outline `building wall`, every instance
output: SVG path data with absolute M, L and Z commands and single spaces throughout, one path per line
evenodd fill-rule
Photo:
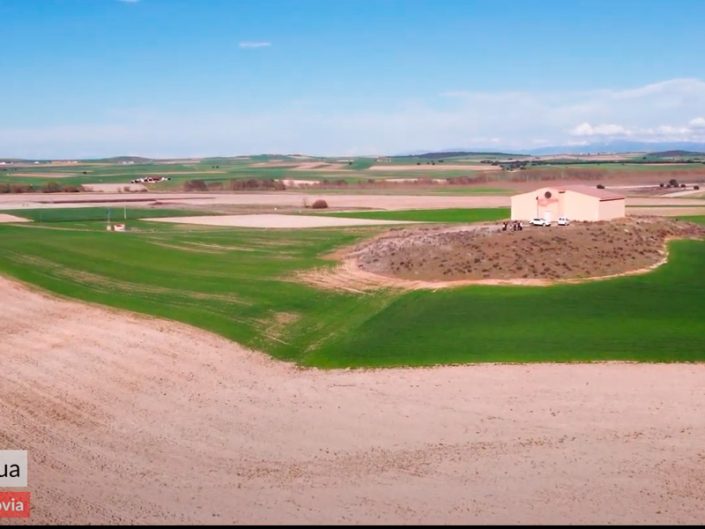
M 590 221 L 609 220 L 625 216 L 625 199 L 601 201 L 596 197 L 571 190 L 560 192 L 557 188 L 546 187 L 527 193 L 511 196 L 511 220 L 529 220 L 535 217 L 545 218 L 547 212 L 550 213 L 551 219 L 554 223 L 560 216 L 567 216 L 570 220 L 581 221 Z M 544 193 L 551 192 L 551 197 L 547 198 Z
M 611 220 L 617 218 L 621 218 L 626 216 L 625 203 L 625 198 L 620 200 L 613 200 L 600 202 L 600 220 Z
M 565 214 L 570 220 L 581 221 L 595 221 L 600 220 L 600 203 L 599 198 L 568 190 L 564 192 Z
M 553 222 L 555 222 L 559 216 L 563 216 L 563 209 L 562 196 L 556 188 L 545 187 L 531 192 L 513 196 L 511 198 L 511 220 L 529 220 L 537 216 L 543 218 L 549 213 Z M 546 192 L 550 193 L 551 197 L 546 197 Z

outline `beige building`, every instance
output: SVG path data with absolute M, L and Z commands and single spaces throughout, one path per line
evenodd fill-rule
M 568 186 L 555 186 L 541 188 L 530 192 L 511 196 L 511 220 L 528 220 L 538 217 L 554 222 L 560 217 L 566 217 L 570 220 L 579 221 L 593 221 L 608 220 L 625 217 L 625 197 L 610 191 L 584 185 L 572 185 Z

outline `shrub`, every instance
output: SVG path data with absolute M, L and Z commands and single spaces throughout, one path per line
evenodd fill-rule
M 603 184 L 599 184 L 595 187 L 597 187 L 597 189 L 605 189 L 605 186 Z
M 255 190 L 262 189 L 279 191 L 285 189 L 285 185 L 279 180 L 265 179 L 238 179 L 230 180 L 230 184 L 229 186 L 231 190 Z
M 224 187 L 222 182 L 211 182 L 207 184 L 207 187 L 209 191 L 221 191 L 225 188 Z
M 191 180 L 184 183 L 184 191 L 207 191 L 207 186 L 205 181 L 201 180 Z
M 695 185 L 694 188 L 694 190 L 698 190 L 700 189 L 699 185 Z
M 47 182 L 42 186 L 41 191 L 45 193 L 54 193 L 62 191 L 61 187 L 58 183 L 54 182 Z
M 10 193 L 27 193 L 35 191 L 34 187 L 32 185 L 24 184 L 11 184 L 10 187 Z
M 314 201 L 312 205 L 311 206 L 312 209 L 324 209 L 328 208 L 328 205 L 326 201 L 321 199 L 317 199 L 319 200 Z

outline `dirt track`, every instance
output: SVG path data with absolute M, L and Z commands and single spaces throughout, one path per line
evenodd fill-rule
M 408 224 L 413 224 L 413 222 L 403 221 L 343 218 L 324 216 L 294 215 L 266 214 L 250 214 L 246 215 L 222 215 L 179 217 L 168 217 L 145 219 L 150 221 L 159 222 L 219 226 L 258 228 L 276 228 L 283 229 L 358 226 Z
M 405 172 L 408 171 L 447 171 L 452 170 L 459 171 L 489 171 L 493 172 L 502 170 L 499 166 L 495 166 L 487 164 L 450 164 L 440 163 L 432 165 L 425 163 L 421 165 L 410 164 L 412 165 L 387 164 L 373 165 L 367 170 L 374 171 Z
M 29 220 L 25 218 L 12 215 L 8 214 L 0 214 L 0 223 L 6 223 L 29 222 Z
M 705 422 L 705 364 L 674 365 L 600 364 L 584 365 L 492 365 L 372 371 L 336 371 L 300 370 L 187 326 L 57 299 L 0 278 L 1 303 L 0 445 L 29 450 L 33 522 L 112 523 L 120 522 L 269 523 L 345 522 L 458 523 L 701 523 L 705 515 Z
M 109 193 L 65 193 L 0 194 L 0 210 L 28 208 L 63 207 L 92 207 L 91 202 L 97 202 L 101 205 L 111 202 L 118 204 L 134 202 L 138 206 L 157 201 L 165 205 L 184 206 L 252 205 L 265 206 L 289 206 L 302 209 L 305 202 L 309 204 L 319 198 L 325 199 L 331 208 L 358 208 L 400 210 L 406 209 L 473 208 L 510 207 L 510 197 L 497 195 L 467 196 L 390 195 L 336 194 L 297 193 L 285 192 L 259 193 L 169 193 L 155 192 L 130 194 L 126 193 Z M 633 206 L 652 207 L 651 211 L 659 215 L 660 206 L 687 206 L 705 208 L 705 199 L 683 198 L 633 197 L 626 200 L 628 214 Z

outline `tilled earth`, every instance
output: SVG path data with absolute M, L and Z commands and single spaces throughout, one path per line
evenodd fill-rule
M 700 238 L 705 236 L 705 227 L 689 222 L 657 217 L 631 217 L 612 221 L 585 223 L 574 222 L 567 226 L 535 227 L 526 224 L 521 231 L 502 230 L 502 223 L 484 224 L 474 226 L 422 228 L 398 230 L 360 245 L 354 252 L 360 269 L 378 274 L 416 280 L 527 279 L 572 279 L 613 275 L 649 267 L 663 259 L 666 241 L 673 238 Z

